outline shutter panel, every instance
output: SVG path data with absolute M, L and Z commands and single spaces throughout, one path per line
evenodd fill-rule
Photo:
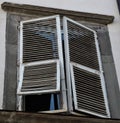
M 19 94 L 34 94 L 43 93 L 56 92 L 60 91 L 60 65 L 61 51 L 62 47 L 61 43 L 60 20 L 59 16 L 51 16 L 49 17 L 34 19 L 30 20 L 21 22 L 20 33 L 21 34 L 20 41 L 20 71 L 19 84 L 17 92 Z
M 71 87 L 74 103 L 75 110 L 83 112 L 102 117 L 110 117 L 108 105 L 106 92 L 104 79 L 103 74 L 102 67 L 100 59 L 100 54 L 97 40 L 96 36 L 96 32 L 68 18 L 64 17 L 64 22 L 63 20 L 64 25 L 63 28 L 64 26 L 65 50 L 66 70 L 67 77 L 67 84 L 70 88 Z M 72 85 L 70 86 L 70 81 L 72 81 Z

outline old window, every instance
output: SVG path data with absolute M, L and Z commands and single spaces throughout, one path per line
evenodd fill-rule
M 110 118 L 120 118 L 120 100 L 120 96 L 118 83 L 112 51 L 111 44 L 109 36 L 109 31 L 107 25 L 113 22 L 114 17 L 109 15 L 105 15 L 89 13 L 59 9 L 37 6 L 23 4 L 19 4 L 4 2 L 1 6 L 3 10 L 7 12 L 6 25 L 6 57 L 5 70 L 4 91 L 3 110 L 18 110 L 37 112 L 45 112 L 50 113 L 67 112 L 63 115 L 69 114 L 86 115 L 91 114 L 96 116 L 105 117 L 109 117 L 109 111 L 110 109 Z M 20 22 L 25 28 L 29 26 L 28 30 L 33 28 L 33 35 L 29 35 L 26 29 L 26 34 L 24 35 L 26 38 L 33 39 L 34 35 L 36 36 L 36 44 L 38 44 L 40 38 L 45 41 L 47 45 L 43 48 L 44 44 L 42 41 L 41 45 L 43 47 L 39 49 L 37 45 L 34 44 L 34 51 L 32 47 L 33 43 L 32 41 L 27 48 L 28 49 L 24 58 L 28 58 L 25 61 L 20 63 L 20 51 L 18 48 L 23 47 L 20 42 L 23 37 L 21 36 L 23 33 L 21 29 Z M 50 68 L 54 68 L 53 70 L 49 69 L 49 71 L 42 69 L 47 75 L 51 70 L 54 74 L 52 76 L 55 81 L 51 81 L 50 85 L 43 83 L 41 84 L 36 82 L 43 76 L 38 77 L 35 72 L 43 75 L 39 71 L 43 65 L 47 69 L 49 64 Z M 39 26 L 40 30 L 39 31 L 36 23 L 35 18 L 39 18 L 39 22 L 48 25 L 43 28 Z M 41 56 L 45 54 L 45 55 L 49 56 L 48 53 L 52 54 L 52 58 L 44 59 L 45 62 L 40 61 Z M 50 16 L 55 14 L 60 14 L 61 18 L 58 16 L 46 17 L 43 19 L 44 16 Z M 92 57 L 88 47 L 92 47 L 91 50 L 95 51 Z M 34 78 L 32 78 L 36 83 L 30 82 L 30 77 L 31 73 Z M 54 27 L 52 23 L 52 27 L 48 24 L 52 20 L 50 19 L 54 19 Z M 63 16 L 67 16 L 73 19 L 73 20 L 69 19 L 65 17 L 63 23 Z M 94 43 L 98 41 L 99 46 L 98 49 L 96 44 L 94 47 Z M 98 67 L 91 65 L 94 63 L 98 63 Z M 57 50 L 59 55 L 56 53 L 56 49 L 60 47 L 63 48 Z M 56 43 L 61 42 L 56 48 L 55 41 Z M 42 54 L 38 54 L 39 50 L 44 52 Z M 97 57 L 95 57 L 96 51 L 99 51 L 100 48 L 100 52 L 97 52 Z M 97 99 L 102 100 L 97 104 Z M 35 27 L 34 29 L 32 25 L 32 20 Z M 91 42 L 90 44 L 84 43 L 88 41 Z M 35 58 L 32 57 L 36 54 L 40 57 L 35 56 Z M 45 51 L 49 47 L 49 52 Z M 35 59 L 39 61 L 30 61 Z M 94 80 L 95 84 L 92 83 L 92 80 Z M 23 58 L 23 54 L 21 54 L 21 58 Z M 100 89 L 93 90 L 98 87 Z M 107 105 L 109 102 L 109 110 Z M 99 67 L 102 66 L 103 70 Z M 99 40 L 93 40 L 97 38 Z M 79 50 L 78 47 L 82 47 Z M 100 62 L 102 59 L 102 65 Z M 29 19 L 31 22 L 28 23 Z M 49 31 L 52 29 L 54 31 Z M 54 33 L 56 28 L 56 33 Z M 45 76 L 45 81 L 47 80 Z M 96 83 L 97 80 L 99 84 Z M 21 78 L 18 76 L 21 75 Z M 107 92 L 107 97 L 106 94 L 106 90 Z M 94 79 L 90 79 L 93 77 Z M 21 33 L 20 35 L 19 30 Z M 82 53 L 83 55 L 79 54 Z M 29 82 L 30 84 L 26 83 Z M 16 90 L 18 93 L 17 95 Z
M 68 105 L 68 110 L 74 112 L 78 112 L 76 113 L 82 112 L 102 117 L 110 117 L 108 104 L 106 90 L 103 73 L 100 53 L 97 38 L 96 32 L 89 28 L 85 26 L 66 17 L 62 18 L 63 20 L 63 24 L 60 24 L 60 18 L 57 14 L 57 16 L 53 16 L 42 18 L 34 19 L 26 21 L 22 21 L 20 27 L 20 43 L 19 50 L 20 48 L 19 54 L 20 52 L 19 59 L 20 63 L 19 68 L 19 79 L 17 92 L 18 96 L 18 106 L 19 110 L 32 111 L 49 111 L 53 110 L 53 112 L 58 109 L 58 112 L 62 110 L 67 111 L 67 103 Z M 68 100 L 68 103 L 65 102 Z

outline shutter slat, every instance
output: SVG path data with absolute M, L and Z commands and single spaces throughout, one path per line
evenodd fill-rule
M 74 70 L 75 84 L 77 99 L 77 104 L 80 109 L 81 106 L 81 104 L 83 109 L 83 104 L 81 103 L 84 103 L 84 109 L 92 111 L 91 110 L 94 112 L 103 114 L 101 113 L 103 112 L 98 112 L 95 110 L 93 109 L 97 109 L 98 111 L 102 109 L 105 113 L 106 112 L 106 108 L 105 107 L 103 93 L 101 88 L 101 84 L 99 75 L 98 74 L 96 79 L 95 81 L 95 79 L 93 79 L 91 78 L 95 76 L 96 78 L 96 75 L 90 73 L 90 72 L 88 73 L 87 71 L 79 69 L 76 67 L 74 67 Z M 89 87 L 89 84 L 87 84 L 87 88 L 86 85 L 86 84 L 84 85 L 83 83 L 92 83 L 91 84 L 91 86 L 94 82 L 94 87 L 95 85 L 96 87 L 96 80 L 97 80 L 98 81 L 99 79 L 99 88 L 98 90 L 98 85 L 95 89 L 95 86 L 94 88 L 92 86 L 92 89 L 90 85 Z M 81 80 L 81 75 L 83 74 L 84 75 L 84 79 L 82 78 Z M 87 109 L 87 107 L 89 107 L 90 105 L 91 109 Z M 88 81 L 90 80 L 92 79 L 92 81 Z M 84 96 L 82 95 L 80 94 L 84 94 Z M 100 105 L 102 106 L 99 106 Z
M 55 29 L 56 31 L 56 18 L 54 19 L 52 19 L 48 21 L 46 21 L 46 23 L 42 21 L 39 21 L 35 22 L 37 21 L 30 23 L 32 22 L 25 24 L 27 23 L 23 23 L 23 45 L 24 43 L 23 48 L 23 61 L 24 63 L 29 62 L 45 60 L 50 59 L 54 59 L 58 58 L 58 52 L 57 39 Z M 55 33 L 53 34 L 52 30 L 54 30 Z M 48 32 L 47 33 L 47 28 L 50 31 Z M 41 33 L 41 29 L 45 29 L 42 31 Z M 41 57 L 42 55 L 42 59 Z
M 90 31 L 85 29 L 82 27 L 77 27 L 77 25 L 73 24 L 72 23 L 68 21 L 68 30 L 69 42 L 70 56 L 70 60 L 74 62 L 78 63 L 85 66 L 89 67 L 93 69 L 99 70 L 98 58 L 97 55 L 94 36 L 94 33 Z M 75 39 L 71 38 L 71 35 L 69 34 L 73 33 L 74 36 L 74 32 L 76 34 L 74 38 Z M 85 34 L 84 33 L 84 32 L 86 33 L 88 37 L 87 38 Z M 74 28 L 75 31 L 73 31 Z M 87 30 L 87 34 L 86 32 Z M 81 33 L 82 31 L 82 35 Z M 72 26 L 72 29 L 71 28 Z
M 23 83 L 22 85 L 21 92 L 25 92 L 32 91 L 32 93 L 37 90 L 42 90 L 46 89 L 47 90 L 52 89 L 56 89 L 56 83 L 57 79 L 56 75 L 57 71 L 56 63 L 52 63 L 51 66 L 51 68 L 47 69 L 49 68 L 45 66 L 47 65 L 40 65 L 30 66 L 26 66 L 24 69 Z M 41 67 L 43 68 L 44 66 L 44 69 L 40 69 Z M 52 78 L 53 80 L 50 79 Z M 37 75 L 36 73 L 37 71 Z M 37 84 L 36 82 L 37 80 Z

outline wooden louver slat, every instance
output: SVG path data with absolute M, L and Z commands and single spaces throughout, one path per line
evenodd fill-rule
M 58 48 L 57 44 L 56 29 L 56 19 L 54 18 L 48 21 L 44 21 L 44 20 L 37 21 L 25 23 L 23 23 L 23 54 L 23 63 L 30 62 L 46 60 L 51 59 L 57 59 L 58 57 Z
M 89 67 L 93 69 L 99 70 L 99 67 L 97 55 L 94 36 L 94 33 L 89 30 L 84 29 L 83 27 L 79 27 L 75 24 L 72 23 L 68 21 L 68 30 L 69 40 L 70 56 L 70 61 L 83 65 Z
M 23 81 L 22 85 L 21 92 L 28 92 L 29 90 L 29 95 L 31 90 L 32 92 L 32 93 L 37 90 L 37 91 L 48 90 L 52 89 L 56 89 L 57 84 L 56 86 L 57 76 L 56 78 L 57 74 L 56 76 L 57 70 L 56 63 L 52 63 L 52 64 L 39 65 L 31 66 L 26 66 L 24 69 L 24 74 Z
M 83 108 L 84 110 L 88 110 L 102 114 L 107 115 L 105 106 L 104 101 L 104 100 L 102 89 L 100 80 L 101 82 L 100 76 L 89 72 L 76 67 L 73 68 L 75 80 L 75 85 L 77 98 L 77 102 L 78 108 Z M 93 89 L 92 83 L 95 87 Z M 99 83 L 99 86 L 95 84 L 98 83 Z M 91 83 L 91 87 L 90 85 Z

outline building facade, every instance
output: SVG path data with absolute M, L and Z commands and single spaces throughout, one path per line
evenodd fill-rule
M 39 0 L 33 1 L 25 1 L 9 0 L 7 1 L 1 0 L 0 19 L 1 42 L 0 49 L 1 50 L 0 71 L 0 92 L 0 109 L 6 110 L 38 112 L 57 113 L 68 113 L 76 115 L 89 115 L 107 118 L 120 118 L 120 94 L 119 90 L 120 82 L 120 57 L 119 53 L 120 49 L 119 47 L 120 19 L 117 1 L 109 0 L 98 2 L 94 0 L 87 1 L 83 0 L 79 1 L 56 1 L 52 0 L 40 1 Z

